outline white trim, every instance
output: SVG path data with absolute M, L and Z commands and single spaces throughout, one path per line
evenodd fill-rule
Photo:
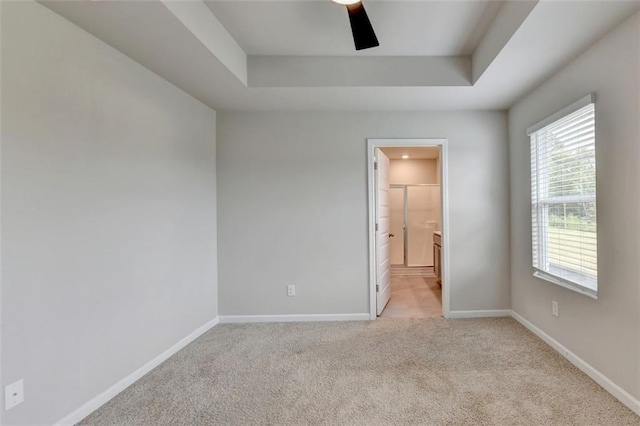
M 528 128 L 526 132 L 528 136 L 554 122 L 590 104 L 595 103 L 595 93 L 590 93 L 585 96 L 581 98 L 569 105 L 563 108 L 557 112 L 545 118 L 533 125 Z
M 367 140 L 367 180 L 368 208 L 369 222 L 368 226 L 369 268 L 369 290 L 370 320 L 375 320 L 377 317 L 377 305 L 375 285 L 376 285 L 376 262 L 375 237 L 376 233 L 375 226 L 376 220 L 375 195 L 375 168 L 371 166 L 375 163 L 375 146 Z
M 567 289 L 589 297 L 593 299 L 598 299 L 598 295 L 596 291 L 585 286 L 563 279 L 563 278 L 541 270 L 535 269 L 533 276 L 537 278 L 554 284 Z
M 369 313 L 348 313 L 344 314 L 295 314 L 273 315 L 225 315 L 219 317 L 221 324 L 234 323 L 255 323 L 278 322 L 315 322 L 338 321 L 358 321 L 369 320 Z
M 376 320 L 376 314 L 375 269 L 376 264 L 375 251 L 375 201 L 374 194 L 375 190 L 374 161 L 375 149 L 383 147 L 430 147 L 439 146 L 441 150 L 440 154 L 441 170 L 442 222 L 443 257 L 442 266 L 442 301 L 443 317 L 450 318 L 450 294 L 451 296 L 449 267 L 450 263 L 449 220 L 448 151 L 448 142 L 446 138 L 430 138 L 428 139 L 367 139 L 367 171 L 368 193 L 369 233 L 369 288 L 370 320 Z
M 517 313 L 512 311 L 512 317 L 554 349 L 575 366 L 587 375 L 617 399 L 637 414 L 640 415 L 640 401 L 634 397 L 592 366 L 550 336 Z
M 449 318 L 455 319 L 472 318 L 478 318 L 501 317 L 511 317 L 511 310 L 474 310 L 454 311 L 450 311 Z
M 53 424 L 62 426 L 73 425 L 79 422 L 113 398 L 128 387 L 179 351 L 215 326 L 219 323 L 218 316 L 210 321 L 204 324 L 141 367 L 129 375 L 119 381 L 60 420 Z

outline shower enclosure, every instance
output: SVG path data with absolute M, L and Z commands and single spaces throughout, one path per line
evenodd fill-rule
M 414 184 L 410 185 L 390 185 L 390 264 L 411 267 L 418 267 L 433 266 L 433 232 L 441 230 L 441 192 L 439 184 Z

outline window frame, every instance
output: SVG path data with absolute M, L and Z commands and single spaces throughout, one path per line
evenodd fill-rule
M 530 170 L 531 186 L 530 190 L 531 200 L 531 215 L 532 256 L 533 276 L 590 297 L 596 299 L 598 294 L 598 279 L 596 266 L 595 290 L 584 285 L 559 276 L 536 266 L 536 263 L 547 264 L 546 256 L 548 251 L 548 226 L 540 222 L 547 218 L 550 206 L 566 203 L 587 202 L 594 202 L 596 207 L 596 219 L 597 217 L 597 188 L 593 194 L 538 197 L 541 186 L 538 175 L 540 168 L 537 164 L 533 164 L 534 159 L 533 152 L 534 137 L 537 132 L 561 120 L 587 106 L 593 104 L 594 110 L 594 127 L 595 125 L 595 93 L 590 93 L 566 107 L 533 125 L 527 129 L 527 135 L 530 139 L 530 149 L 531 157 Z M 535 160 L 539 160 L 541 149 L 537 144 Z M 537 238 L 537 248 L 535 244 L 536 238 L 534 233 L 538 233 Z M 596 264 L 598 261 L 598 255 L 596 250 Z M 596 226 L 596 246 L 597 242 L 597 224 Z M 597 182 L 597 170 L 595 178 Z

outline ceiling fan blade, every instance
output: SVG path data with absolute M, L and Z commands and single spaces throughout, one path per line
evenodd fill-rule
M 346 5 L 348 12 L 356 50 L 361 50 L 374 47 L 379 46 L 379 43 L 367 14 L 361 0 L 355 3 Z

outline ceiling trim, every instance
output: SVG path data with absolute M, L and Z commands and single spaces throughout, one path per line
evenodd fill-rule
M 508 1 L 502 4 L 498 13 L 484 35 L 482 39 L 472 54 L 472 81 L 475 84 L 493 62 L 515 33 L 521 26 L 538 3 L 538 0 L 528 0 L 524 1 Z
M 393 57 L 371 56 L 352 57 L 338 56 L 248 56 L 248 87 L 426 87 L 430 86 L 465 87 L 471 86 L 471 57 Z
M 234 75 L 246 86 L 247 82 L 247 56 L 245 52 L 210 10 L 202 0 L 187 1 L 178 1 L 162 0 L 163 4 L 208 50 Z
M 444 81 L 411 74 L 401 66 L 389 71 L 394 66 L 410 56 L 374 55 L 383 62 L 354 62 L 360 71 L 349 70 L 345 65 L 340 74 L 331 68 L 335 56 L 319 56 L 313 66 L 323 71 L 306 73 L 311 63 L 308 56 L 298 56 L 294 62 L 301 72 L 278 56 L 263 60 L 273 62 L 272 75 L 262 74 L 261 68 L 249 66 L 257 58 L 246 54 L 230 35 L 221 29 L 215 13 L 201 0 L 134 1 L 40 0 L 42 4 L 115 48 L 166 80 L 216 110 L 251 111 L 275 110 L 282 111 L 392 111 L 457 110 L 504 110 L 638 10 L 640 1 L 579 1 L 571 2 L 537 1 L 527 15 L 525 6 L 514 5 L 522 1 L 501 3 L 501 7 L 516 8 L 492 19 L 490 24 L 503 28 L 494 29 L 481 40 L 482 46 L 464 60 L 471 62 L 472 73 L 456 67 L 462 80 L 446 84 L 462 84 L 458 86 L 434 86 Z M 426 67 L 434 57 L 412 56 L 418 67 Z M 407 73 L 403 78 L 389 77 L 396 72 Z M 452 65 L 450 58 L 440 62 L 440 66 Z M 521 20 L 509 20 L 504 17 L 519 16 Z M 275 75 L 278 67 L 282 67 L 282 76 Z M 345 57 L 370 57 L 354 54 Z
M 227 69 L 247 87 L 262 88 L 293 87 L 465 87 L 472 86 L 493 62 L 539 1 L 529 0 L 503 3 L 493 21 L 471 56 L 311 56 L 248 56 L 203 0 L 183 1 L 161 0 L 164 5 Z
M 536 5 L 539 0 L 527 0 L 502 4 L 496 16 L 471 56 L 407 56 L 403 57 L 361 56 L 249 56 L 224 27 L 209 7 L 202 0 L 184 1 L 161 0 L 165 7 L 239 80 L 247 87 L 264 88 L 290 87 L 471 87 L 487 69 Z

